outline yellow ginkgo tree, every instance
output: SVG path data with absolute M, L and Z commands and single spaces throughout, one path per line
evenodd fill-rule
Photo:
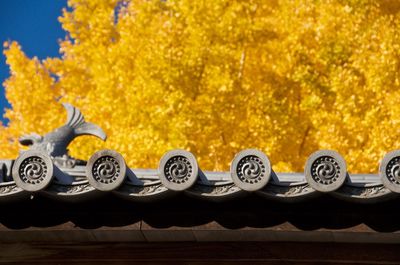
M 86 160 L 95 150 L 103 148 L 115 149 L 125 157 L 129 166 L 155 168 L 163 153 L 174 148 L 182 148 L 194 152 L 202 169 L 227 170 L 235 153 L 246 148 L 258 148 L 269 156 L 276 171 L 301 171 L 308 156 L 317 149 L 335 149 L 344 156 L 351 172 L 376 172 L 380 160 L 386 152 L 399 147 L 400 123 L 400 2 L 384 0 L 326 0 L 310 1 L 248 0 L 244 1 L 142 0 L 129 1 L 105 0 L 69 0 L 70 9 L 64 11 L 60 21 L 67 33 L 65 39 L 60 42 L 60 58 L 49 58 L 41 61 L 36 58 L 28 58 L 16 42 L 5 43 L 5 52 L 11 75 L 4 83 L 7 98 L 13 108 L 6 110 L 7 126 L 0 126 L 0 157 L 16 158 L 21 147 L 17 140 L 19 136 L 30 132 L 45 133 L 61 125 L 67 116 L 60 102 L 68 102 L 80 108 L 87 120 L 96 123 L 106 131 L 109 139 L 105 143 L 95 138 L 83 137 L 74 141 L 70 148 L 71 155 Z

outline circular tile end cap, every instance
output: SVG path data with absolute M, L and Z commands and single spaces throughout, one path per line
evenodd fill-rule
M 346 179 L 347 173 L 347 168 L 346 163 L 342 156 L 338 152 L 331 150 L 319 150 L 312 154 L 308 159 L 305 166 L 305 176 L 307 181 L 312 188 L 318 191 L 323 192 L 330 192 L 334 191 L 338 189 L 342 186 Z
M 15 161 L 12 170 L 12 175 L 16 185 L 26 191 L 35 192 L 43 190 L 49 185 L 53 178 L 54 166 L 51 157 L 47 154 L 45 152 L 33 150 L 29 150 L 22 153 Z
M 230 171 L 232 179 L 235 185 L 244 190 L 249 191 L 256 191 L 262 189 L 268 183 L 271 176 L 272 169 L 270 161 L 268 157 L 262 152 L 258 150 L 254 149 L 247 149 L 241 151 L 236 155 L 231 163 Z
M 400 193 L 400 150 L 395 150 L 386 154 L 382 160 L 379 167 L 379 174 L 383 183 L 383 185 L 391 191 L 396 193 Z
M 191 153 L 185 150 L 176 149 L 168 152 L 164 154 L 160 161 L 158 169 L 159 175 L 160 180 L 163 185 L 170 190 L 175 191 L 182 191 L 190 188 L 197 181 L 199 170 L 198 164 L 195 156 Z
M 121 154 L 113 150 L 100 150 L 92 155 L 88 162 L 86 166 L 86 175 L 88 179 L 90 185 L 98 190 L 103 191 L 111 191 L 116 189 L 124 182 L 126 175 L 126 164 L 124 159 Z

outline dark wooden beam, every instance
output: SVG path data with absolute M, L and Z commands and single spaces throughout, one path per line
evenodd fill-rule
M 171 242 L 167 243 L 61 243 L 53 244 L 33 243 L 29 244 L 25 243 L 0 244 L 0 263 L 17 264 L 103 264 L 143 264 L 147 265 L 164 264 L 192 264 L 196 265 L 211 264 L 297 264 L 303 265 L 318 264 L 399 264 L 400 254 L 396 245 L 358 244 L 322 243 L 264 242 L 221 243 L 211 242 L 204 243 L 182 242 Z

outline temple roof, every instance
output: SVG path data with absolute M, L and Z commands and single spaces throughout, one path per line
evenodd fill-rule
M 374 174 L 351 174 L 347 172 L 346 162 L 338 152 L 330 150 L 318 150 L 309 157 L 302 173 L 285 173 L 275 172 L 267 155 L 257 149 L 246 149 L 236 154 L 232 161 L 230 170 L 225 172 L 203 171 L 197 161 L 195 155 L 185 150 L 176 149 L 168 152 L 161 158 L 157 169 L 135 169 L 127 166 L 123 156 L 114 150 L 101 150 L 93 154 L 87 162 L 69 156 L 67 146 L 79 135 L 92 135 L 105 140 L 106 136 L 103 130 L 96 125 L 85 121 L 84 117 L 78 109 L 68 104 L 64 104 L 68 117 L 66 123 L 59 128 L 42 136 L 34 133 L 20 137 L 21 144 L 29 146 L 29 150 L 23 152 L 15 159 L 0 159 L 0 202 L 27 198 L 31 196 L 42 195 L 56 199 L 70 201 L 80 201 L 96 197 L 100 194 L 109 193 L 134 202 L 151 202 L 165 199 L 181 194 L 209 201 L 224 201 L 243 197 L 252 194 L 264 199 L 292 202 L 307 200 L 326 194 L 338 199 L 359 203 L 373 203 L 394 198 L 400 193 L 400 151 L 389 152 L 382 160 L 378 172 Z
M 64 161 L 50 156 L 43 151 L 31 150 L 24 152 L 15 160 L 1 160 L 0 201 L 28 198 L 29 196 L 44 195 L 51 198 L 69 201 L 77 201 L 95 198 L 100 194 L 110 193 L 124 199 L 140 202 L 150 202 L 169 198 L 180 193 L 195 198 L 212 201 L 224 201 L 242 197 L 252 194 L 264 199 L 292 202 L 310 199 L 326 194 L 338 199 L 359 203 L 380 201 L 395 198 L 399 192 L 397 170 L 400 155 L 397 151 L 388 154 L 383 160 L 378 174 L 348 174 L 344 160 L 337 152 L 325 150 L 318 151 L 309 157 L 303 173 L 284 173 L 274 172 L 267 156 L 257 150 L 249 149 L 238 153 L 232 161 L 231 170 L 226 172 L 202 171 L 196 161 L 194 155 L 184 150 L 175 150 L 168 152 L 161 158 L 158 169 L 134 169 L 127 167 L 122 156 L 114 150 L 102 150 L 97 152 L 87 161 L 78 161 L 68 158 Z
M 328 242 L 338 244 L 350 243 L 355 244 L 375 243 L 395 244 L 400 242 L 399 210 L 400 174 L 400 151 L 393 151 L 385 155 L 376 174 L 352 174 L 347 172 L 346 162 L 338 152 L 330 150 L 318 150 L 309 157 L 304 167 L 304 172 L 293 173 L 275 172 L 267 155 L 256 149 L 242 150 L 233 157 L 229 171 L 219 172 L 202 170 L 193 153 L 178 149 L 167 152 L 160 159 L 157 169 L 140 169 L 130 168 L 121 154 L 114 150 L 101 150 L 96 152 L 86 161 L 73 158 L 68 153 L 68 144 L 80 135 L 87 134 L 106 139 L 105 133 L 97 126 L 86 122 L 79 110 L 67 104 L 68 120 L 65 125 L 43 136 L 32 134 L 24 136 L 19 141 L 30 148 L 14 159 L 0 159 L 0 244 L 7 246 L 11 244 L 47 242 L 38 249 L 38 253 L 43 253 L 49 246 L 48 242 L 63 242 L 56 249 L 64 249 L 64 242 L 74 243 L 141 242 L 145 244 L 152 242 L 178 242 L 232 241 L 307 242 Z

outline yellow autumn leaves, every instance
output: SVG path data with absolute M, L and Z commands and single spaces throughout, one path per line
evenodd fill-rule
M 318 149 L 334 149 L 343 154 L 352 172 L 376 172 L 380 160 L 386 152 L 399 148 L 400 103 L 400 4 L 395 1 L 350 0 L 290 1 L 269 0 L 232 1 L 228 0 L 202 1 L 144 1 L 69 0 L 71 11 L 64 11 L 60 21 L 68 36 L 60 43 L 61 58 L 49 58 L 43 61 L 27 58 L 16 42 L 6 44 L 5 53 L 12 73 L 5 83 L 7 98 L 13 107 L 5 112 L 10 121 L 9 125 L 0 127 L 0 157 L 16 158 L 20 148 L 17 139 L 20 135 L 31 132 L 43 134 L 61 125 L 67 119 L 60 102 L 68 102 L 80 108 L 87 120 L 99 124 L 109 136 L 107 143 L 91 137 L 79 137 L 71 146 L 71 155 L 87 160 L 93 152 L 102 148 L 114 149 L 122 153 L 130 167 L 155 167 L 163 153 L 174 148 L 182 148 L 194 152 L 202 169 L 227 170 L 235 153 L 246 148 L 257 148 L 269 155 L 275 171 L 301 171 L 309 154 Z

